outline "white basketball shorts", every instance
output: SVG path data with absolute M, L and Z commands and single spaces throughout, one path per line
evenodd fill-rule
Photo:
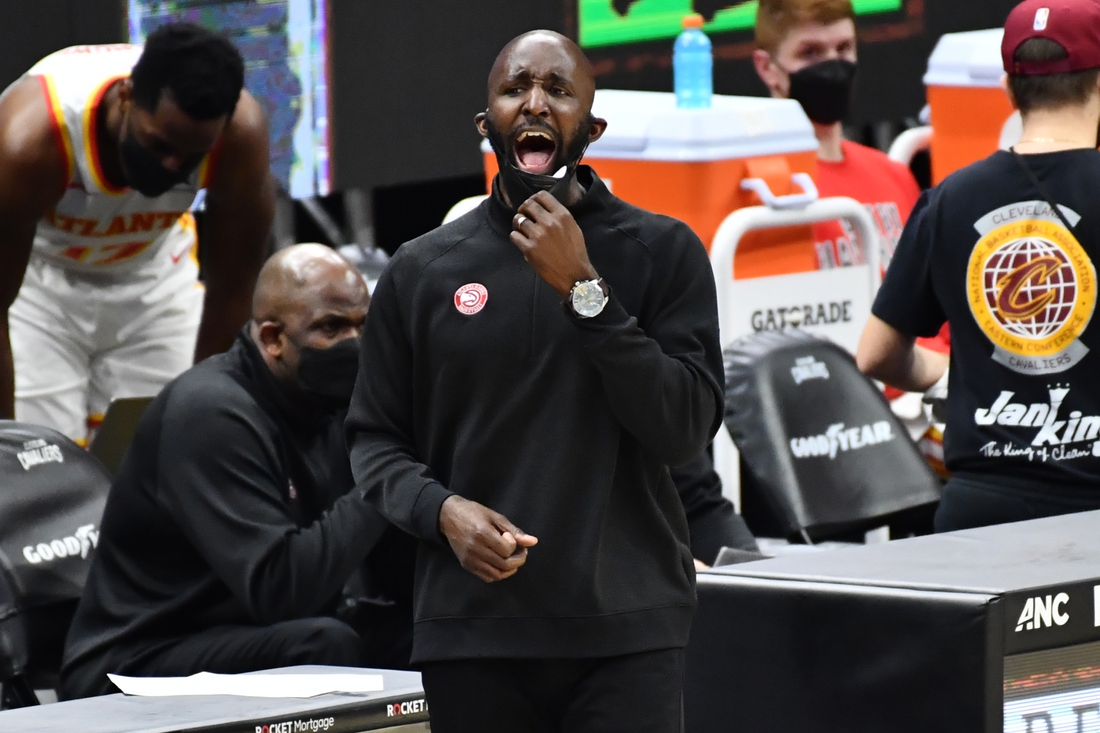
M 15 411 L 17 420 L 52 427 L 83 445 L 98 425 L 112 398 L 154 396 L 168 382 L 192 365 L 204 294 L 194 260 L 187 258 L 167 270 L 147 271 L 128 275 L 75 273 L 32 255 L 21 290 L 8 313 L 15 371 Z

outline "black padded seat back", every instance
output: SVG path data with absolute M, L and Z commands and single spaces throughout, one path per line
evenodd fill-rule
M 47 428 L 13 421 L 0 421 L 0 562 L 14 593 L 16 606 L 27 632 L 28 674 L 37 686 L 47 686 L 59 667 L 65 637 L 88 574 L 99 535 L 100 522 L 112 478 L 100 462 L 62 434 Z
M 840 533 L 873 528 L 892 515 L 939 501 L 941 484 L 912 441 L 903 425 L 893 414 L 881 391 L 857 369 L 853 357 L 835 343 L 794 330 L 753 334 L 731 344 L 724 352 L 726 375 L 726 425 L 752 478 L 787 536 L 808 536 L 815 540 Z
M 27 665 L 28 655 L 25 629 L 18 608 L 15 592 L 5 573 L 0 573 L 0 684 L 23 673 Z

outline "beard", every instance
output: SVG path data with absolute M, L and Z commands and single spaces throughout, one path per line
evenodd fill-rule
M 560 176 L 529 173 L 518 168 L 514 149 L 516 134 L 506 138 L 487 110 L 486 117 L 487 138 L 497 157 L 501 186 L 514 210 L 540 190 L 548 191 L 564 204 L 577 168 L 590 142 L 587 132 L 596 118 L 590 111 L 564 144 L 559 134 L 547 125 L 533 125 L 526 128 L 542 129 L 554 138 L 556 145 L 553 163 L 548 170 L 558 173 L 564 166 L 565 172 Z

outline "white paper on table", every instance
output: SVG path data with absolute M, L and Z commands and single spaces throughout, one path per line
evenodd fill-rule
M 226 695 L 267 698 L 307 698 L 330 693 L 360 694 L 383 691 L 383 677 L 377 674 L 272 674 L 258 673 L 234 675 L 204 672 L 186 677 L 131 677 L 109 674 L 109 678 L 124 694 L 138 696 L 171 696 Z

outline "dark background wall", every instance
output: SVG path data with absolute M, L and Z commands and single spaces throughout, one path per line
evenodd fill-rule
M 123 40 L 125 33 L 125 5 L 123 0 L 6 0 L 0 4 L 0 88 L 4 88 L 45 55 L 69 45 L 111 43 Z
M 524 31 L 543 26 L 576 37 L 577 0 L 477 0 L 468 3 L 437 0 L 329 0 L 333 109 L 334 161 L 337 189 L 355 187 L 373 190 L 378 237 L 390 248 L 435 224 L 454 200 L 481 190 L 481 160 L 472 116 L 485 107 L 485 79 L 495 54 L 509 39 Z M 852 121 L 856 130 L 868 123 L 914 118 L 924 103 L 922 76 L 931 50 L 942 33 L 1000 26 L 1016 0 L 905 0 L 902 11 L 860 20 L 860 75 Z M 125 39 L 125 0 L 10 0 L 0 4 L 0 83 L 5 86 L 45 54 L 71 44 L 119 42 Z M 588 51 L 602 88 L 671 89 L 671 41 L 657 41 Z M 730 94 L 764 94 L 750 64 L 751 31 L 714 34 L 716 92 Z
M 336 0 L 332 16 L 337 172 L 340 185 L 390 185 L 430 179 L 477 174 L 481 164 L 471 117 L 485 105 L 485 79 L 496 52 L 511 38 L 527 29 L 547 27 L 575 37 L 576 0 L 485 0 L 455 4 L 438 0 L 404 0 L 392 3 Z M 907 0 L 902 12 L 860 20 L 860 82 L 854 124 L 915 117 L 925 102 L 922 79 L 931 50 L 942 33 L 1000 26 L 1016 0 Z M 596 67 L 600 87 L 663 90 L 672 89 L 670 40 L 586 51 Z M 718 93 L 756 95 L 766 93 L 751 67 L 752 32 L 723 33 L 712 37 L 715 49 L 715 88 Z
M 927 60 L 939 38 L 945 33 L 1002 26 L 1008 13 L 1020 0 L 904 0 L 901 11 L 858 18 L 860 68 L 856 104 L 850 121 L 856 125 L 887 120 L 899 120 L 916 114 L 924 104 L 924 90 L 921 80 L 926 70 Z M 672 90 L 671 41 L 655 41 L 626 47 L 588 50 L 587 54 L 597 69 L 600 87 L 654 90 Z M 767 91 L 753 70 L 750 58 L 754 45 L 751 30 L 712 35 L 715 58 L 714 86 L 716 93 L 738 95 L 763 95 Z
M 576 37 L 577 0 L 478 0 L 474 2 L 332 0 L 332 41 L 336 186 L 374 188 L 378 239 L 389 249 L 435 225 L 455 200 L 483 191 L 481 156 L 472 117 L 485 106 L 485 80 L 495 54 L 512 36 L 542 26 Z M 859 20 L 861 65 L 857 101 L 852 118 L 855 134 L 872 143 L 869 123 L 891 121 L 899 129 L 906 118 L 915 118 L 924 104 L 923 73 L 935 43 L 943 33 L 1000 26 L 1017 0 L 906 0 L 901 12 Z M 611 48 L 586 50 L 596 69 L 600 88 L 671 90 L 671 41 L 665 40 Z M 715 88 L 718 93 L 758 95 L 766 93 L 751 67 L 752 33 L 744 31 L 715 35 Z
M 331 12 L 331 24 L 337 185 L 383 186 L 477 173 L 481 164 L 473 116 L 485 107 L 485 81 L 494 56 L 510 38 L 538 26 L 562 31 L 564 16 L 560 0 L 479 0 L 472 2 L 449 2 L 445 0 L 400 0 L 392 3 L 361 0 L 334 0 Z

